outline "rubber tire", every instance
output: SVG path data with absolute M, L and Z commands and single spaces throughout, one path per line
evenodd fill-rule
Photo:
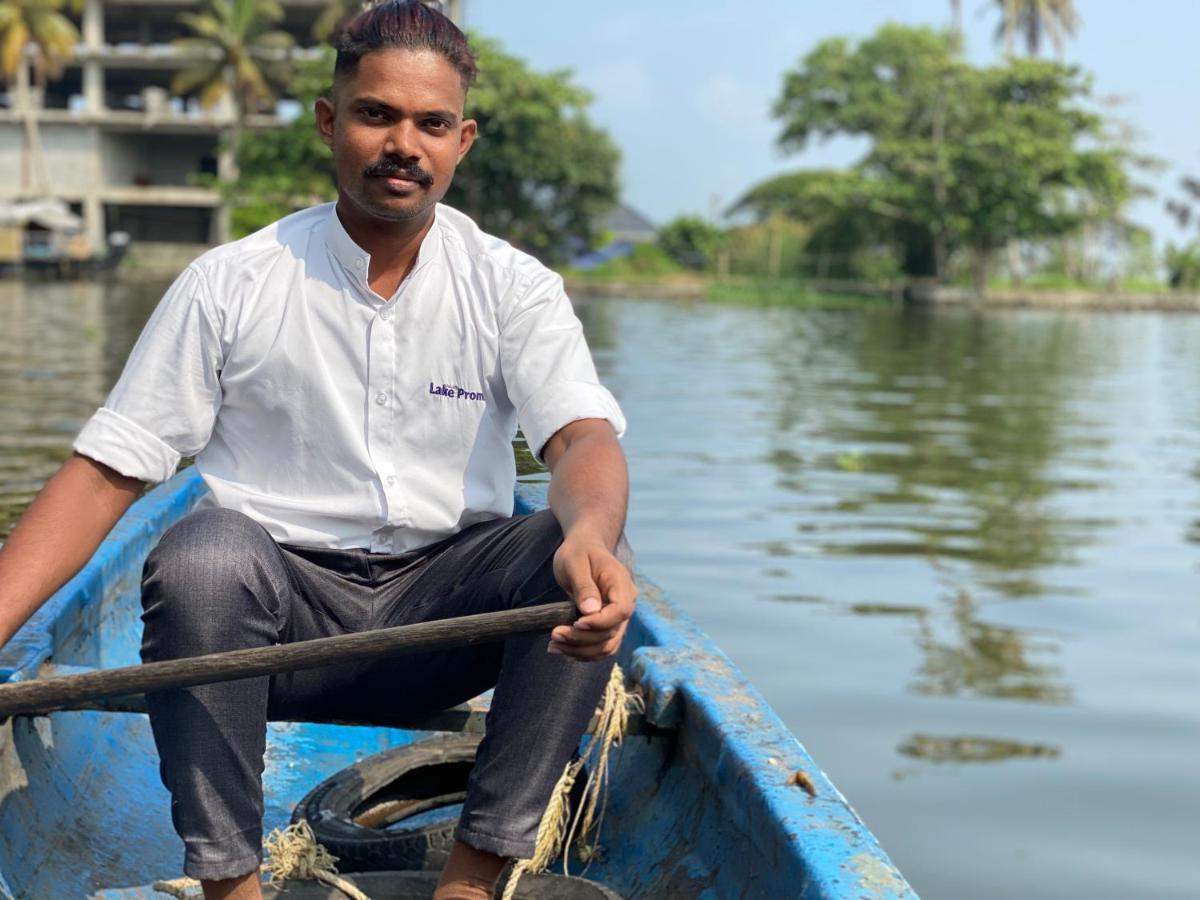
M 338 772 L 312 789 L 294 808 L 292 822 L 307 819 L 317 840 L 338 858 L 339 872 L 366 872 L 390 870 L 412 870 L 441 871 L 451 848 L 458 817 L 432 822 L 418 828 L 393 830 L 357 824 L 353 819 L 368 811 L 384 809 L 391 800 L 420 801 L 387 824 L 395 823 L 423 811 L 462 802 L 481 735 L 448 734 L 439 735 L 369 756 Z

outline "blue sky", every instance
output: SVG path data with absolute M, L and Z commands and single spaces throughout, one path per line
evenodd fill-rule
M 569 68 L 596 97 L 591 116 L 611 133 L 623 152 L 622 181 L 625 199 L 660 223 L 680 213 L 708 214 L 731 203 L 748 187 L 767 176 L 794 168 L 851 163 L 862 148 L 853 141 L 837 140 L 785 157 L 774 148 L 779 126 L 768 115 L 785 70 L 823 38 L 833 35 L 867 36 L 886 20 L 945 26 L 950 18 L 949 0 L 761 0 L 667 0 L 652 4 L 587 3 L 576 0 L 466 0 L 466 25 L 497 40 L 539 70 Z M 1159 241 L 1181 239 L 1181 233 L 1163 209 L 1163 195 L 1174 195 L 1182 173 L 1200 174 L 1200 0 L 1075 0 L 1084 24 L 1065 50 L 1066 61 L 1078 64 L 1095 75 L 1095 95 L 1121 99 L 1114 112 L 1139 132 L 1138 149 L 1163 159 L 1166 169 L 1141 178 L 1160 195 L 1134 204 L 1131 218 L 1153 229 Z M 997 21 L 992 0 L 962 0 L 968 52 L 979 63 L 999 58 L 992 36 Z

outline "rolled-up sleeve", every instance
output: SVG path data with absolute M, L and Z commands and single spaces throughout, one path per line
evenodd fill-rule
M 600 384 L 579 320 L 575 315 L 559 276 L 547 270 L 533 277 L 521 291 L 507 320 L 500 327 L 501 366 L 506 388 L 517 412 L 518 421 L 531 451 L 540 459 L 546 443 L 560 429 L 575 420 L 597 418 L 608 420 L 619 436 L 624 434 L 626 421 L 613 395 Z
M 209 441 L 221 400 L 220 376 L 223 355 L 218 316 L 201 273 L 189 266 L 166 292 L 135 345 L 119 379 L 102 407 L 90 418 L 74 442 L 74 450 L 130 477 L 149 482 L 163 481 L 175 472 L 181 457 L 196 455 Z

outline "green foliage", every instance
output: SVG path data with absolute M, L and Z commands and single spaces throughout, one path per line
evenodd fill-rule
M 584 112 L 590 98 L 562 72 L 543 74 L 531 72 L 523 61 L 504 53 L 495 43 L 474 39 L 481 77 L 468 96 L 467 114 L 478 120 L 481 137 L 458 169 L 446 202 L 468 213 L 483 228 L 552 263 L 594 242 L 593 222 L 617 200 L 617 151 L 608 135 L 588 121 Z M 331 51 L 319 61 L 298 65 L 293 91 L 304 103 L 305 113 L 281 129 L 247 135 L 238 154 L 242 170 L 235 194 L 235 231 L 246 234 L 291 211 L 335 197 L 330 154 L 316 133 L 311 104 L 332 78 L 333 57 Z
M 1200 242 L 1193 242 L 1180 248 L 1170 244 L 1165 253 L 1165 261 L 1168 271 L 1168 282 L 1173 289 L 1194 290 L 1200 289 Z
M 1031 56 L 1038 56 L 1044 38 L 1050 41 L 1057 52 L 1061 53 L 1066 37 L 1073 36 L 1080 23 L 1080 18 L 1074 7 L 1073 0 L 995 0 L 1001 14 L 1001 20 L 995 35 L 997 41 L 1003 41 L 1008 52 L 1011 53 L 1018 38 L 1024 41 L 1027 53 Z
M 468 98 L 467 114 L 479 123 L 479 139 L 459 168 L 446 201 L 469 214 L 483 229 L 500 236 L 551 264 L 595 244 L 594 222 L 614 205 L 618 197 L 617 169 L 620 154 L 609 135 L 587 119 L 586 109 L 592 100 L 585 90 L 573 84 L 567 71 L 540 73 L 531 71 L 523 60 L 504 52 L 496 42 L 474 37 L 472 43 L 481 73 Z
M 0 0 L 0 74 L 5 82 L 12 83 L 27 51 L 32 55 L 36 82 L 43 85 L 47 78 L 59 78 L 80 39 L 77 27 L 61 12 L 65 0 Z
M 1113 218 L 1133 191 L 1125 169 L 1127 154 L 1106 144 L 1102 119 L 1085 108 L 1090 84 L 1078 69 L 1052 62 L 1010 59 L 1000 66 L 975 67 L 960 57 L 955 36 L 926 29 L 889 24 L 856 46 L 842 37 L 823 41 L 787 74 L 774 111 L 784 127 L 779 143 L 784 150 L 801 150 L 814 140 L 837 135 L 866 138 L 871 145 L 861 162 L 846 173 L 798 173 L 754 187 L 737 205 L 762 215 L 772 209 L 799 216 L 845 240 L 883 238 L 898 246 L 907 275 L 944 275 L 946 259 L 957 249 L 969 250 L 976 262 L 976 276 L 985 275 L 991 254 L 1014 238 L 1035 239 L 1070 233 L 1084 222 Z
M 292 90 L 303 106 L 303 113 L 280 128 L 249 133 L 243 138 L 238 159 L 241 177 L 229 196 L 233 204 L 233 231 L 238 237 L 253 232 L 298 209 L 333 199 L 336 195 L 331 154 L 317 132 L 313 111 L 313 103 L 324 91 L 330 79 L 333 65 L 333 51 L 328 49 L 320 59 L 297 64 Z
M 209 108 L 225 95 L 232 96 L 238 121 L 248 112 L 274 99 L 276 88 L 287 83 L 291 75 L 290 54 L 295 42 L 288 32 L 272 28 L 284 18 L 282 7 L 274 0 L 207 0 L 201 12 L 181 12 L 177 18 L 193 35 L 172 42 L 176 48 L 194 55 L 200 60 L 176 72 L 171 83 L 172 93 L 179 95 L 197 94 L 202 104 Z
M 662 227 L 658 233 L 658 245 L 667 255 L 680 264 L 690 269 L 699 270 L 711 267 L 714 254 L 722 239 L 722 232 L 718 227 L 699 217 L 683 215 L 676 218 Z
M 629 255 L 609 260 L 585 272 L 572 272 L 572 277 L 590 280 L 653 280 L 680 274 L 685 270 L 660 247 L 654 244 L 645 243 L 635 245 Z

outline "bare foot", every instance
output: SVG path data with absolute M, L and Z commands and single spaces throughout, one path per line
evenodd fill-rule
M 262 900 L 260 872 L 257 869 L 245 875 L 222 880 L 201 881 L 205 900 Z
M 456 840 L 432 900 L 491 900 L 497 879 L 508 862 L 506 858 L 483 852 Z

